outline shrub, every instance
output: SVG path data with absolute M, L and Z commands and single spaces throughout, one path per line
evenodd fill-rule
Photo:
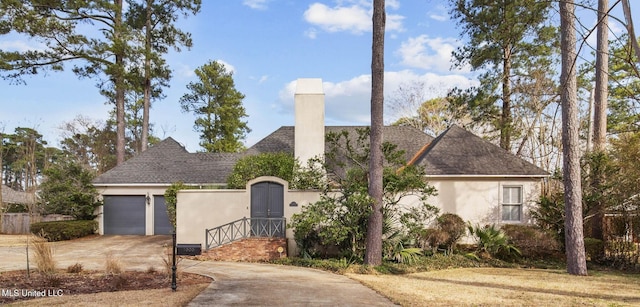
M 440 229 L 432 228 L 428 228 L 423 231 L 420 240 L 425 243 L 432 248 L 432 253 L 436 253 L 439 246 L 443 245 L 449 238 L 448 234 Z
M 639 249 L 637 247 L 634 242 L 617 240 L 612 240 L 614 241 L 607 241 L 606 245 L 607 249 L 613 253 L 635 252 Z
M 422 231 L 419 239 L 422 245 L 429 245 L 434 253 L 437 252 L 438 248 L 444 249 L 446 254 L 452 254 L 455 247 L 460 238 L 466 234 L 466 224 L 460 216 L 450 213 L 446 213 L 439 216 L 436 220 L 436 228 L 427 228 Z
M 604 242 L 601 240 L 593 238 L 584 238 L 584 242 L 585 250 L 587 258 L 593 261 L 599 261 L 603 260 Z
M 447 239 L 443 243 L 449 254 L 451 254 L 456 244 L 460 239 L 460 238 L 466 234 L 466 225 L 463 219 L 459 216 L 455 214 L 450 213 L 446 213 L 437 218 L 438 228 L 442 231 L 447 234 Z
M 98 223 L 93 220 L 77 220 L 73 221 L 57 221 L 34 223 L 30 225 L 30 231 L 35 234 L 40 234 L 49 241 L 60 241 L 73 239 L 82 237 L 93 234 L 95 233 L 98 227 Z
M 40 273 L 51 274 L 55 272 L 55 262 L 53 258 L 53 250 L 51 246 L 44 237 L 40 236 L 33 236 L 31 243 L 33 247 L 34 251 L 34 259 Z
M 105 268 L 105 273 L 112 275 L 122 273 L 122 267 L 121 262 L 110 253 L 108 253 L 106 257 Z
M 521 256 L 528 259 L 550 259 L 557 258 L 561 251 L 559 243 L 557 242 L 554 234 L 536 227 L 528 225 L 503 225 L 502 229 L 509 238 L 510 242 L 521 252 Z
M 79 273 L 83 271 L 83 265 L 79 263 L 75 263 L 75 264 L 68 266 L 66 270 L 68 274 L 69 273 Z
M 564 194 L 562 191 L 555 191 L 547 195 L 543 195 L 538 202 L 538 205 L 531 209 L 530 213 L 536 224 L 540 228 L 545 231 L 548 231 L 554 235 L 556 241 L 559 245 L 561 250 L 564 250 L 564 243 L 565 239 L 564 234 L 564 222 L 565 218 Z

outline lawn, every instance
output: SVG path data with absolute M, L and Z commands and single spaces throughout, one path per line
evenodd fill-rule
M 346 273 L 348 277 L 359 281 L 403 306 L 606 306 L 640 306 L 640 275 L 595 271 L 591 271 L 589 276 L 572 276 L 561 270 L 524 269 L 504 268 L 460 268 L 399 275 L 369 275 Z

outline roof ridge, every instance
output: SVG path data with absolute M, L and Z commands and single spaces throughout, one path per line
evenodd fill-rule
M 430 142 L 429 142 L 422 146 L 420 150 L 407 162 L 407 165 L 412 165 L 416 163 L 422 159 L 432 148 L 436 146 L 438 142 L 442 139 L 444 135 L 448 133 L 451 128 L 456 125 L 449 126 L 446 130 L 436 137 Z

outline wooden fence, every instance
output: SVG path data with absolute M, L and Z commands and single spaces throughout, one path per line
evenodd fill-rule
M 5 213 L 0 215 L 0 233 L 5 234 L 28 234 L 31 223 L 51 221 L 69 220 L 73 220 L 73 217 L 65 215 L 56 214 L 46 215 L 45 216 L 37 215 L 30 216 L 30 213 Z

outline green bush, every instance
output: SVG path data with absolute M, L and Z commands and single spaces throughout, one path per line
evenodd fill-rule
M 44 171 L 45 178 L 40 187 L 39 197 L 41 201 L 40 205 L 43 210 L 42 214 L 57 214 L 70 215 L 79 220 L 92 220 L 96 217 L 95 210 L 102 205 L 102 201 L 97 201 L 98 193 L 95 187 L 92 183 L 95 173 L 77 162 L 71 161 L 63 161 L 59 163 L 55 163 Z
M 607 249 L 613 253 L 634 252 L 638 251 L 637 250 L 637 246 L 634 242 L 626 241 L 615 240 L 613 241 L 607 241 L 606 245 Z
M 60 241 L 73 239 L 82 237 L 93 234 L 95 233 L 98 227 L 98 223 L 93 220 L 75 220 L 73 221 L 56 221 L 35 223 L 31 224 L 30 229 L 31 232 L 38 235 L 40 234 L 49 241 Z
M 603 256 L 604 248 L 605 246 L 603 241 L 598 239 L 592 238 L 584 238 L 584 242 L 585 250 L 587 258 L 593 261 L 598 261 L 602 260 L 604 255 Z
M 503 225 L 501 228 L 509 238 L 511 243 L 521 252 L 521 256 L 528 259 L 555 259 L 561 256 L 561 249 L 560 245 L 557 241 L 555 235 L 549 231 L 545 231 L 537 227 L 528 225 L 512 225 Z
M 324 173 L 319 167 L 321 164 L 320 160 L 316 158 L 306 161 L 307 166 L 303 167 L 295 157 L 289 153 L 262 153 L 258 155 L 246 156 L 238 160 L 234 166 L 232 172 L 227 179 L 227 187 L 231 189 L 244 189 L 248 181 L 261 176 L 274 176 L 282 179 L 288 182 L 291 189 L 319 189 L 324 187 Z

